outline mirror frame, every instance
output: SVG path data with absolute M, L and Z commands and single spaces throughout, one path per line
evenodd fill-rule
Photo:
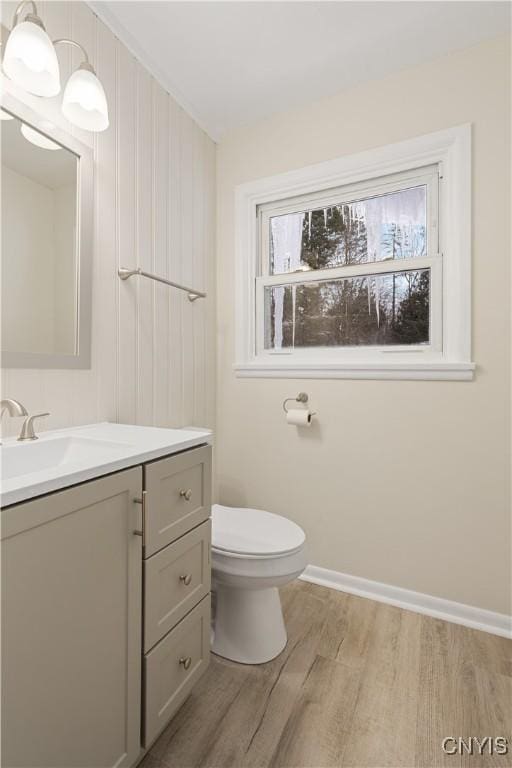
M 77 287 L 76 340 L 75 353 L 70 355 L 37 353 L 19 351 L 1 351 L 1 368 L 64 369 L 87 369 L 91 367 L 91 321 L 93 241 L 93 150 L 62 128 L 56 125 L 51 128 L 41 127 L 49 122 L 47 118 L 38 114 L 31 108 L 10 94 L 2 93 L 1 107 L 18 119 L 27 124 L 76 155 L 78 159 L 77 169 L 76 239 Z

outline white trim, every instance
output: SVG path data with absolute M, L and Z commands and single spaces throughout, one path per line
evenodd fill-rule
M 241 185 L 236 188 L 235 199 L 236 240 L 235 244 L 236 266 L 235 297 L 236 319 L 236 362 L 233 368 L 238 376 L 286 378 L 338 378 L 435 379 L 470 380 L 476 367 L 471 360 L 471 126 L 467 124 L 390 145 L 343 157 Z M 423 364 L 413 361 L 404 348 L 400 364 L 377 363 L 369 350 L 367 362 L 349 363 L 349 353 L 340 352 L 340 359 L 303 363 L 294 355 L 275 355 L 275 361 L 256 353 L 256 279 L 258 275 L 258 206 L 337 187 L 427 166 L 439 164 L 442 171 L 441 192 L 444 220 L 442 236 L 443 248 L 443 349 Z
M 164 89 L 188 114 L 209 137 L 215 142 L 219 142 L 219 136 L 209 128 L 200 116 L 199 111 L 182 93 L 168 75 L 157 65 L 152 56 L 126 28 L 112 11 L 104 0 L 84 0 L 92 11 L 111 31 L 124 45 L 127 49 L 142 65 Z
M 276 360 L 271 363 L 259 363 L 237 364 L 232 366 L 237 376 L 243 378 L 251 378 L 344 379 L 429 380 L 472 381 L 476 365 L 473 363 L 439 362 L 423 363 L 411 362 L 395 363 L 391 362 L 373 363 L 347 363 L 289 364 Z
M 391 605 L 425 615 L 508 638 L 512 638 L 512 616 L 483 609 L 438 597 L 335 571 L 312 565 L 308 565 L 299 579 L 308 582 Z
M 376 180 L 372 178 L 351 184 L 345 183 L 338 187 L 326 189 L 321 189 L 306 195 L 295 196 L 282 202 L 278 200 L 260 206 L 261 211 L 270 217 L 295 212 L 302 212 L 306 210 L 331 206 L 356 201 L 377 194 L 389 194 L 409 187 L 422 186 L 427 186 L 435 180 L 437 184 L 438 170 L 438 164 L 430 166 L 424 166 L 407 171 L 402 171 L 395 174 L 387 174 Z
M 388 274 L 431 269 L 434 263 L 442 261 L 440 256 L 420 257 L 367 262 L 338 267 L 331 267 L 320 270 L 301 271 L 286 273 L 280 273 L 266 276 L 262 275 L 256 278 L 263 286 L 287 286 L 295 283 L 300 284 L 311 282 L 316 283 L 365 276 L 373 276 L 381 274 Z

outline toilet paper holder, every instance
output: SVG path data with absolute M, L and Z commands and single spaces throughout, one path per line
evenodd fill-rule
M 308 394 L 304 392 L 300 392 L 295 398 L 293 397 L 286 398 L 283 402 L 283 410 L 288 414 L 288 410 L 286 404 L 291 401 L 299 402 L 300 403 L 307 404 L 309 400 Z

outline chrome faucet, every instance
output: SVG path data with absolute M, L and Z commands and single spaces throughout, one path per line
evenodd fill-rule
M 31 416 L 27 416 L 24 422 L 19 436 L 17 441 L 30 440 L 35 440 L 39 438 L 35 433 L 33 423 L 36 418 L 44 417 L 51 415 L 48 413 L 42 413 L 40 414 L 36 414 Z
M 34 440 L 38 439 L 34 431 L 33 423 L 35 419 L 40 417 L 49 416 L 49 413 L 43 413 L 30 416 L 25 408 L 18 400 L 8 398 L 0 401 L 0 419 L 4 412 L 7 411 L 11 417 L 16 416 L 22 416 L 26 417 L 23 424 L 18 440 L 20 441 L 27 440 Z
M 11 417 L 18 416 L 28 416 L 28 413 L 25 407 L 18 401 L 14 399 L 7 398 L 0 401 L 0 420 L 3 415 L 4 411 L 7 411 Z
M 11 417 L 18 416 L 28 416 L 28 413 L 24 406 L 18 401 L 14 399 L 7 398 L 0 401 L 0 419 L 6 409 Z

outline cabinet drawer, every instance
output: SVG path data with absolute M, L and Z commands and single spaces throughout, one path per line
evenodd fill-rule
M 144 657 L 145 708 L 143 742 L 147 749 L 184 701 L 195 684 L 207 668 L 210 654 L 210 595 L 207 595 L 181 622 Z
M 148 651 L 200 601 L 210 590 L 210 548 L 211 524 L 209 520 L 146 560 L 144 564 L 144 587 L 145 607 L 144 630 L 144 652 Z
M 144 558 L 149 557 L 210 517 L 211 503 L 211 446 L 205 446 L 145 465 L 144 471 L 145 484 L 144 517 Z

